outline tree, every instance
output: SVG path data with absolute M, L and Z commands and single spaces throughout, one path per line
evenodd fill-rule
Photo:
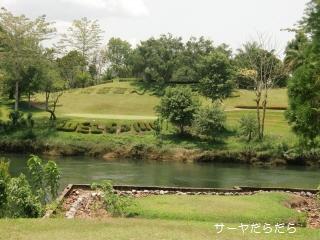
M 67 54 L 61 58 L 57 58 L 57 62 L 60 73 L 63 78 L 67 83 L 68 88 L 75 88 L 80 87 L 77 82 L 77 78 L 82 71 L 83 73 L 83 70 L 87 64 L 85 59 L 80 52 L 76 51 L 72 51 Z
M 15 101 L 15 110 L 18 110 L 20 94 L 20 85 L 22 84 L 23 78 L 22 74 L 26 65 L 38 57 L 41 50 L 41 43 L 42 41 L 50 38 L 55 31 L 54 27 L 51 27 L 51 23 L 47 22 L 45 16 L 42 16 L 32 20 L 23 15 L 19 16 L 15 16 L 10 12 L 3 8 L 1 8 L 0 15 L 0 27 L 3 31 L 0 31 L 0 39 L 5 50 L 0 55 L 0 60 L 4 62 L 3 65 L 9 77 L 8 84 L 13 84 L 12 89 L 14 89 Z
M 293 58 L 294 65 L 292 77 L 290 78 L 288 87 L 289 107 L 286 116 L 295 133 L 307 140 L 314 146 L 316 137 L 318 137 L 320 133 L 319 118 L 320 120 L 320 86 L 319 82 L 320 66 L 319 56 L 320 50 L 320 2 L 317 0 L 312 0 L 308 3 L 305 15 L 299 26 L 302 32 L 298 35 L 297 35 L 295 40 L 289 43 L 290 49 L 298 51 L 298 57 Z M 310 38 L 306 39 L 305 35 L 301 35 L 304 31 Z
M 284 65 L 286 70 L 290 73 L 291 73 L 303 64 L 306 59 L 305 50 L 308 44 L 309 44 L 309 40 L 303 30 L 299 30 L 297 31 L 296 32 L 295 39 L 294 39 L 288 43 L 286 48 L 285 53 Z
M 101 43 L 103 31 L 101 29 L 97 19 L 93 21 L 86 18 L 82 18 L 79 20 L 74 20 L 71 27 L 69 27 L 67 33 L 62 35 L 62 37 L 59 43 L 58 48 L 62 50 L 71 49 L 79 52 L 86 61 L 89 62 L 93 56 L 95 51 L 97 51 Z
M 132 53 L 132 51 L 130 43 L 126 41 L 119 38 L 111 38 L 108 43 L 107 46 L 106 55 L 106 59 L 108 62 L 110 72 L 111 70 L 111 75 L 114 77 L 127 77 L 131 76 L 132 72 L 132 68 L 130 62 L 130 57 Z
M 208 56 L 204 57 L 201 63 L 201 69 L 200 69 L 202 77 L 200 81 L 199 87 L 202 94 L 210 99 L 214 102 L 218 100 L 222 100 L 230 96 L 233 90 L 234 85 L 232 80 L 233 70 L 230 61 L 226 55 L 220 52 L 213 52 Z
M 46 111 L 51 114 L 50 115 L 50 120 L 56 121 L 56 115 L 55 113 L 57 104 L 60 98 L 63 94 L 66 87 L 65 81 L 63 81 L 59 73 L 56 63 L 52 58 L 49 53 L 42 61 L 43 74 L 41 79 L 41 83 L 40 90 L 41 91 L 45 93 L 45 111 Z M 50 102 L 52 103 L 50 106 Z
M 259 36 L 259 42 L 255 42 L 247 43 L 243 46 L 243 49 L 239 49 L 237 58 L 242 60 L 243 66 L 255 72 L 255 74 L 251 76 L 254 78 L 254 87 L 256 107 L 258 130 L 258 136 L 261 141 L 264 137 L 265 127 L 265 122 L 269 93 L 270 89 L 274 87 L 282 74 L 283 68 L 280 60 L 275 57 L 275 48 L 271 46 L 270 39 L 267 39 L 263 36 Z
M 166 35 L 161 35 L 159 39 L 151 38 L 140 43 L 135 50 L 131 59 L 133 66 L 133 72 L 135 75 L 143 77 L 144 81 L 155 83 L 159 85 L 162 85 L 169 82 L 172 80 L 173 74 L 177 68 L 178 57 L 181 53 L 183 49 L 182 39 L 173 37 L 171 34 Z
M 159 114 L 162 119 L 166 119 L 174 125 L 179 127 L 180 134 L 185 134 L 185 126 L 191 126 L 194 119 L 194 116 L 197 111 L 199 107 L 199 101 L 197 97 L 192 92 L 191 87 L 170 87 L 166 89 L 165 95 L 161 99 L 160 104 L 156 108 L 157 113 Z
M 319 82 L 318 77 L 320 73 L 319 69 L 319 65 L 315 66 L 309 63 L 305 63 L 301 66 L 295 71 L 293 76 L 290 80 L 288 88 L 289 104 L 289 109 L 286 114 L 287 118 L 292 126 L 293 130 L 299 135 L 309 140 L 313 143 L 315 138 L 320 134 L 320 126 L 319 122 L 320 118 L 320 86 Z
M 250 114 L 246 114 L 241 117 L 239 121 L 240 129 L 240 134 L 243 136 L 248 138 L 248 142 L 249 142 L 253 139 L 252 138 L 256 136 L 258 128 L 257 127 L 257 120 L 255 116 Z
M 214 139 L 225 130 L 226 115 L 224 111 L 220 107 L 218 104 L 214 104 L 213 106 L 209 106 L 201 108 L 197 113 L 195 117 L 194 124 L 197 133 Z
M 198 39 L 192 36 L 187 42 L 177 60 L 177 67 L 173 74 L 172 78 L 174 82 L 189 83 L 193 83 L 198 82 L 201 78 L 200 70 L 199 69 L 200 65 L 199 63 L 203 57 L 207 56 L 215 50 L 212 40 L 208 40 L 203 37 L 201 37 Z

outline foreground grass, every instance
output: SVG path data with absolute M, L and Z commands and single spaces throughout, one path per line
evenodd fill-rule
M 244 235 L 238 231 L 225 231 L 221 234 L 218 234 L 214 226 L 215 223 L 196 222 L 152 220 L 138 219 L 118 219 L 96 220 L 67 220 L 63 219 L 33 220 L 0 220 L 0 239 L 7 240 L 45 240 L 75 240 L 99 240 L 101 239 L 106 240 L 110 239 L 115 240 L 148 240 L 153 239 L 200 240 L 204 239 L 235 240 L 241 239 L 252 240 L 318 240 L 320 236 L 319 231 L 299 228 L 295 234 L 252 234 L 248 233 Z M 238 224 L 232 224 L 227 227 L 238 227 Z
M 131 211 L 138 216 L 143 218 L 198 221 L 232 223 L 267 223 L 271 224 L 284 223 L 305 223 L 306 219 L 306 214 L 295 211 L 284 206 L 285 202 L 290 200 L 294 195 L 280 193 L 264 193 L 251 196 L 178 196 L 174 195 L 160 196 L 152 196 L 138 199 L 136 204 Z

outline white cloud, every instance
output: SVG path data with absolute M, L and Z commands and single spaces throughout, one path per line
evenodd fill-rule
M 102 0 L 59 0 L 63 3 L 69 3 L 79 5 L 84 7 L 97 8 L 106 8 L 107 6 L 107 5 L 106 1 Z
M 67 3 L 79 6 L 79 7 L 92 8 L 103 10 L 110 13 L 117 13 L 121 12 L 127 15 L 135 17 L 145 16 L 149 15 L 149 11 L 143 0 L 60 0 L 60 2 L 65 3 Z
M 149 11 L 143 0 L 119 0 L 121 7 L 128 13 L 133 16 L 147 16 L 149 15 Z

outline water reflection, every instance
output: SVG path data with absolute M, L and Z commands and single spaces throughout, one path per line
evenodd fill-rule
M 173 162 L 133 161 L 108 161 L 84 157 L 64 157 L 66 158 L 43 157 L 47 160 L 55 160 L 58 164 L 62 172 L 61 186 L 63 187 L 70 183 L 89 183 L 106 179 L 110 179 L 117 184 L 168 186 L 195 187 L 214 187 L 223 188 L 236 186 L 287 187 L 316 188 L 320 182 L 320 172 L 317 168 L 297 167 L 266 168 L 260 167 L 253 167 L 245 165 L 231 164 L 188 164 Z M 22 172 L 26 172 L 26 164 L 27 156 L 23 155 L 6 155 L 4 157 L 10 160 L 11 164 L 10 170 L 13 175 L 17 175 Z

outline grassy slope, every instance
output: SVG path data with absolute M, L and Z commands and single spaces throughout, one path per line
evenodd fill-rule
M 62 97 L 57 110 L 58 117 L 70 118 L 74 121 L 94 120 L 100 123 L 112 121 L 109 119 L 118 119 L 117 123 L 127 122 L 131 119 L 136 120 L 140 119 L 151 120 L 154 115 L 154 106 L 159 102 L 159 98 L 147 91 L 142 95 L 130 92 L 133 90 L 143 91 L 141 89 L 129 82 L 115 82 L 82 89 L 71 90 Z M 43 131 L 37 133 L 40 139 L 42 135 L 45 139 L 50 136 L 50 140 L 68 143 L 74 141 L 86 141 L 102 143 L 104 142 L 131 143 L 148 143 L 153 144 L 157 143 L 157 139 L 151 134 L 138 135 L 130 133 L 128 134 L 105 136 L 82 135 L 77 133 L 62 133 L 60 132 L 52 134 Z M 248 113 L 255 114 L 255 110 L 245 110 L 233 109 L 237 105 L 254 105 L 253 99 L 254 95 L 251 91 L 241 90 L 235 94 L 240 96 L 227 99 L 224 103 L 224 106 L 227 112 L 227 122 L 230 130 L 236 127 L 241 116 Z M 295 138 L 288 125 L 284 117 L 283 111 L 276 111 L 268 110 L 266 121 L 266 130 L 267 134 L 275 135 L 285 140 L 288 139 L 291 141 Z M 164 136 L 164 144 L 171 145 L 190 148 L 199 147 L 214 147 L 210 143 L 186 139 L 171 138 Z M 270 106 L 287 105 L 286 89 L 275 89 L 270 92 Z M 240 147 L 239 139 L 235 136 L 229 136 L 223 145 L 215 144 L 214 148 L 233 149 L 238 149 Z M 6 116 L 11 106 L 9 102 L 0 102 L 0 109 L 4 113 L 3 116 Z M 48 117 L 48 114 L 38 109 L 32 109 L 35 117 Z M 125 94 L 119 94 L 111 93 L 120 88 L 126 88 Z M 43 95 L 37 95 L 34 99 L 38 102 L 43 102 Z M 111 89 L 109 93 L 100 94 L 106 87 Z M 21 109 L 28 110 L 24 104 Z
M 27 240 L 31 239 L 35 240 L 46 239 L 50 240 L 71 239 L 89 240 L 110 239 L 118 240 L 131 239 L 178 239 L 195 240 L 208 239 L 231 240 L 243 239 L 252 240 L 302 240 L 306 239 L 311 240 L 318 240 L 320 235 L 319 230 L 314 230 L 303 228 L 298 228 L 296 234 L 252 234 L 247 232 L 244 236 L 240 230 L 226 230 L 227 227 L 237 228 L 243 223 L 253 224 L 259 222 L 273 224 L 286 222 L 290 219 L 304 218 L 303 214 L 300 214 L 283 206 L 283 201 L 289 199 L 291 195 L 285 194 L 274 193 L 272 194 L 260 194 L 253 196 L 231 197 L 209 196 L 157 196 L 138 199 L 139 204 L 135 210 L 139 210 L 140 218 L 116 218 L 100 220 L 67 220 L 63 219 L 31 220 L 0 220 L 0 239 L 12 240 L 15 239 Z M 214 225 L 221 223 L 225 224 L 225 229 L 222 234 L 218 234 Z

